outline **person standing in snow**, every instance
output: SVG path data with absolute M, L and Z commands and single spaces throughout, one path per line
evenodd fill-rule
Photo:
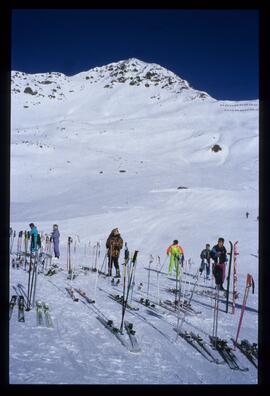
M 108 257 L 108 276 L 112 276 L 112 265 L 113 263 L 116 270 L 116 277 L 120 279 L 120 271 L 118 259 L 119 259 L 120 251 L 122 249 L 123 245 L 123 240 L 117 227 L 111 231 L 111 232 L 106 242 L 106 245 Z
M 168 257 L 169 255 L 170 257 L 170 259 L 168 271 L 168 275 L 172 275 L 173 267 L 174 269 L 175 267 L 177 279 L 178 277 L 180 272 L 179 269 L 179 264 L 183 265 L 184 257 L 184 252 L 181 246 L 179 245 L 178 240 L 174 240 L 172 244 L 168 247 L 166 252 Z
M 249 214 L 249 212 L 246 212 L 246 218 L 248 218 Z
M 216 286 L 219 286 L 219 289 L 225 291 L 223 287 L 223 283 L 225 279 L 226 266 L 227 258 L 227 253 L 226 249 L 224 245 L 224 238 L 219 238 L 217 243 L 212 249 L 210 254 L 212 259 L 214 260 L 213 267 L 213 273 L 215 280 Z
M 53 225 L 53 230 L 51 234 L 51 240 L 53 241 L 54 251 L 55 258 L 58 258 L 59 260 L 60 255 L 59 244 L 60 234 L 59 232 L 58 225 L 56 224 Z
M 31 230 L 30 232 L 30 236 L 31 240 L 30 249 L 31 253 L 34 253 L 38 251 L 38 232 L 37 227 L 33 224 L 35 223 L 30 223 L 29 226 Z
M 201 264 L 199 270 L 200 274 L 202 274 L 206 266 L 206 279 L 209 280 L 210 280 L 210 255 L 211 251 L 210 248 L 210 244 L 207 243 L 205 249 L 203 249 L 200 255 L 201 261 L 202 259 Z

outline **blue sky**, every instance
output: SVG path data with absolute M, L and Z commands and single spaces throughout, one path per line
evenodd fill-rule
M 259 75 L 259 13 L 255 10 L 192 10 L 170 9 L 69 9 L 56 10 L 48 9 L 13 10 L 12 21 L 12 69 L 32 73 L 54 71 L 72 75 L 90 68 L 133 57 L 148 62 L 157 63 L 169 69 L 188 81 L 194 88 L 205 91 L 217 99 L 241 100 L 258 98 Z

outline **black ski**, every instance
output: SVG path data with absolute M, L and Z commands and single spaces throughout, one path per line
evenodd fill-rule
M 111 294 L 109 294 L 109 297 L 120 304 L 123 305 L 123 296 Z M 131 306 L 130 304 L 126 303 L 126 306 L 128 309 L 137 311 L 140 309 L 137 307 Z
M 16 304 L 17 299 L 17 295 L 12 295 L 11 299 L 9 303 L 9 320 L 11 319 L 13 311 L 13 309 Z
M 81 296 L 90 304 L 96 303 L 95 302 L 95 300 L 89 298 L 83 290 L 79 289 L 75 289 L 77 288 L 73 289 Z
M 68 293 L 74 302 L 78 302 L 80 300 L 76 297 L 75 297 L 73 288 L 69 287 L 69 288 L 67 287 L 65 288 Z
M 113 321 L 111 320 L 106 320 L 102 317 L 101 316 L 97 316 L 97 318 L 105 327 L 106 328 L 121 342 L 121 344 L 129 350 L 130 350 L 130 346 L 127 342 L 124 336 L 116 326 L 115 328 Z
M 135 334 L 136 333 L 134 329 L 133 330 L 133 325 L 131 322 L 125 321 L 124 320 L 124 325 L 130 340 L 132 346 L 132 350 L 131 348 L 130 351 L 135 352 L 140 352 L 141 350 L 140 346 L 139 345 L 136 337 Z
M 242 340 L 241 343 L 235 343 L 235 342 L 232 338 L 232 340 L 234 344 L 242 353 L 257 369 L 258 367 L 258 360 L 256 356 L 254 355 L 252 346 L 245 340 Z
M 219 353 L 231 369 L 236 370 L 244 371 L 248 371 L 248 368 L 244 368 L 240 366 L 236 357 L 231 348 L 227 345 L 227 341 L 225 340 L 220 339 L 219 337 L 209 336 L 211 343 L 213 346 Z
M 21 296 L 19 296 L 18 305 L 18 320 L 19 322 L 23 322 L 25 321 L 24 312 L 25 303 L 24 302 L 24 298 L 21 294 Z
M 233 245 L 231 241 L 229 241 L 230 247 L 230 251 L 229 255 L 230 255 L 229 261 L 229 265 L 227 278 L 227 282 L 226 299 L 226 313 L 228 313 L 229 299 L 229 295 L 230 281 L 231 269 L 233 253 Z
M 179 330 L 176 329 L 178 328 L 174 328 L 174 330 L 195 349 L 207 360 L 212 363 L 213 362 L 213 358 L 208 355 L 201 347 L 194 338 L 190 332 L 185 331 L 183 332 Z
M 197 335 L 192 332 L 190 332 L 190 333 L 193 338 L 204 350 L 210 357 L 213 361 L 214 363 L 219 364 L 223 364 L 224 362 L 225 361 L 221 361 L 214 356 L 208 345 L 198 333 Z
M 174 312 L 176 312 L 179 308 L 180 310 L 181 311 L 186 313 L 197 314 L 195 315 L 203 313 L 200 311 L 198 311 L 191 307 L 191 306 L 185 299 L 184 302 L 182 302 L 180 300 L 180 305 L 178 308 L 178 301 L 165 300 L 161 302 L 165 304 L 164 306 L 167 306 L 174 307 Z

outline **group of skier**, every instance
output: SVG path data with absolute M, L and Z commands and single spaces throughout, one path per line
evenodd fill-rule
M 224 238 L 220 237 L 216 245 L 215 244 L 211 250 L 209 245 L 211 244 L 207 243 L 205 249 L 202 250 L 200 255 L 201 261 L 199 271 L 201 275 L 206 268 L 206 279 L 210 280 L 210 273 L 211 259 L 213 260 L 212 271 L 216 284 L 220 290 L 225 290 L 223 287 L 223 283 L 225 279 L 226 266 L 227 258 L 227 253 L 226 249 L 224 245 Z M 167 253 L 170 257 L 168 274 L 171 275 L 174 267 L 176 272 L 176 277 L 178 277 L 180 272 L 180 267 L 183 267 L 184 259 L 184 253 L 183 248 L 179 245 L 178 240 L 174 240 L 172 244 L 167 248 Z
M 206 273 L 206 279 L 210 281 L 210 275 L 211 259 L 213 260 L 212 271 L 216 284 L 220 290 L 224 290 L 223 285 L 225 278 L 227 256 L 227 252 L 224 243 L 224 238 L 219 238 L 217 243 L 211 250 L 208 242 L 200 254 L 201 262 L 199 272 L 201 275 L 205 269 Z M 120 272 L 119 261 L 120 252 L 123 247 L 123 241 L 118 228 L 114 228 L 111 232 L 106 241 L 106 245 L 108 262 L 108 276 L 112 276 L 113 265 L 116 273 L 115 278 L 121 278 Z M 179 277 L 184 261 L 184 250 L 179 244 L 178 240 L 174 240 L 172 244 L 166 249 L 167 256 L 170 257 L 168 269 L 168 275 L 172 275 L 173 270 L 175 269 L 176 277 Z M 58 225 L 54 223 L 50 239 L 53 243 L 54 249 L 54 254 L 56 258 L 60 258 L 59 241 L 60 235 Z M 37 251 L 39 247 L 39 236 L 37 228 L 34 223 L 30 223 L 31 247 L 31 252 L 33 253 Z
M 40 234 L 39 236 L 38 230 L 34 223 L 30 223 L 29 226 L 31 231 L 30 232 L 30 236 L 31 240 L 30 245 L 30 249 L 31 253 L 33 253 L 37 252 L 41 245 Z M 59 243 L 60 241 L 60 233 L 57 224 L 53 224 L 53 229 L 50 236 L 50 240 L 53 244 L 54 250 L 54 254 L 55 258 L 59 259 L 60 257 Z

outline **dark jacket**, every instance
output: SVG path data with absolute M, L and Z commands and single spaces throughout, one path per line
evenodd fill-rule
M 210 254 L 212 259 L 213 259 L 216 264 L 218 261 L 218 256 L 219 258 L 219 263 L 225 263 L 227 260 L 227 255 L 226 257 L 227 252 L 225 246 L 219 247 L 217 243 L 212 249 Z
M 202 260 L 206 259 L 208 263 L 210 263 L 211 253 L 210 249 L 203 249 L 200 255 L 200 257 Z
M 120 251 L 122 249 L 123 245 L 123 240 L 120 235 L 121 234 L 115 235 L 113 235 L 113 231 L 112 231 L 106 242 L 106 247 L 108 250 L 108 255 L 112 257 L 119 257 Z

